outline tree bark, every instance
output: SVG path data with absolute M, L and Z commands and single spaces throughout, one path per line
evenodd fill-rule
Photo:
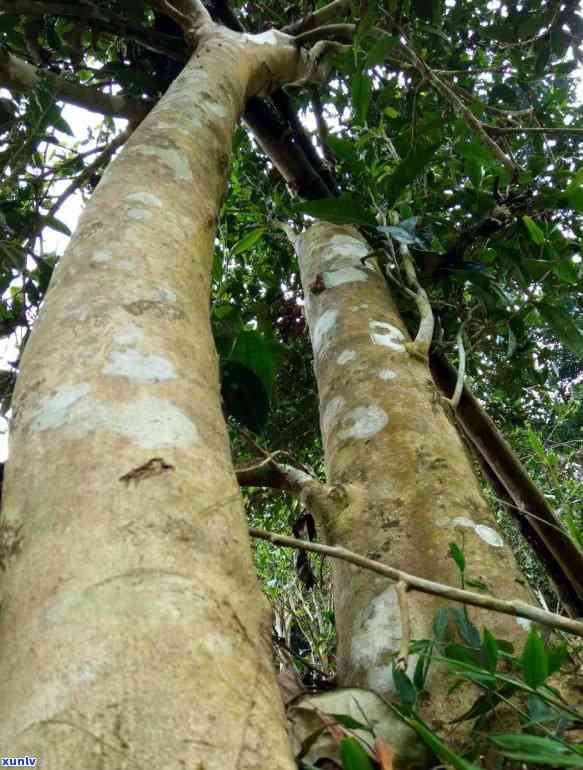
M 427 362 L 417 356 L 381 273 L 362 260 L 370 248 L 354 228 L 319 222 L 294 240 L 299 259 L 320 400 L 321 427 L 329 485 L 343 485 L 350 501 L 347 508 L 315 509 L 326 542 L 384 562 L 393 567 L 436 582 L 459 586 L 459 572 L 448 554 L 450 542 L 456 542 L 465 553 L 469 576 L 487 583 L 490 592 L 502 599 L 533 601 L 524 587 L 512 554 L 496 530 L 465 449 L 430 376 Z M 358 570 L 353 564 L 333 563 L 339 679 L 341 686 L 370 688 L 387 697 L 393 694 L 391 661 L 401 646 L 401 623 L 396 589 L 374 574 Z M 416 593 L 408 595 L 413 639 L 431 638 L 434 612 L 444 601 Z M 528 622 L 471 608 L 468 613 L 478 627 L 484 624 L 499 638 L 520 639 Z M 454 713 L 464 695 L 447 696 L 448 683 L 442 675 L 432 681 L 428 717 Z
M 220 400 L 216 356 L 209 323 L 209 287 L 217 214 L 229 166 L 232 133 L 248 97 L 305 74 L 309 63 L 288 37 L 274 32 L 251 37 L 206 24 L 190 62 L 104 175 L 56 272 L 24 355 L 14 400 L 4 506 L 5 526 L 19 533 L 18 547 L 3 576 L 0 627 L 0 744 L 16 756 L 33 755 L 49 770 L 164 767 L 292 770 L 293 764 L 271 665 L 269 611 L 253 574 L 244 513 L 232 465 Z

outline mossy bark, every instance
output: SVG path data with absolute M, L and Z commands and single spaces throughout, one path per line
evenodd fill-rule
M 466 555 L 468 577 L 485 582 L 491 592 L 501 598 L 530 600 L 511 552 L 498 533 L 481 492 L 470 459 L 454 425 L 449 406 L 442 401 L 432 381 L 426 361 L 411 348 L 411 341 L 382 275 L 366 257 L 370 249 L 354 228 L 319 222 L 295 239 L 305 295 L 305 306 L 313 347 L 328 484 L 345 486 L 351 502 L 347 509 L 320 516 L 325 540 L 433 581 L 459 585 L 459 571 L 448 554 L 450 542 L 456 542 Z M 333 564 L 338 647 L 339 682 L 343 686 L 366 687 L 388 697 L 393 694 L 391 662 L 401 643 L 401 622 L 395 586 L 381 577 L 337 561 Z M 436 597 L 409 593 L 413 638 L 431 638 L 434 611 L 444 603 Z M 516 640 L 524 635 L 523 621 L 470 608 L 469 615 L 477 626 L 487 625 L 498 637 Z M 441 676 L 432 682 L 428 715 L 444 719 L 446 680 Z
M 217 770 L 225 768 L 290 770 L 294 767 L 271 663 L 269 611 L 253 573 L 244 511 L 232 466 L 220 399 L 216 355 L 209 322 L 209 287 L 217 214 L 229 166 L 232 134 L 247 98 L 278 82 L 301 77 L 304 60 L 288 37 L 274 33 L 248 37 L 209 25 L 188 65 L 103 177 L 57 270 L 25 352 L 14 400 L 10 452 L 4 498 L 4 517 L 11 527 L 22 525 L 20 549 L 2 576 L 0 632 L 0 742 L 5 754 L 35 756 L 47 770 L 160 767 Z

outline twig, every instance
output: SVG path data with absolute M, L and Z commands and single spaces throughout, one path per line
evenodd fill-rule
M 539 134 L 583 136 L 583 128 L 559 127 L 545 126 L 527 127 L 519 126 L 501 127 L 483 123 L 484 130 L 494 134 L 518 134 L 522 133 L 529 134 Z
M 328 40 L 342 40 L 346 42 L 351 42 L 354 36 L 355 28 L 355 24 L 334 24 L 315 28 L 301 33 L 295 36 L 294 41 L 298 47 L 310 45 L 319 41 Z
M 409 650 L 411 638 L 411 627 L 409 606 L 407 593 L 409 588 L 405 581 L 399 580 L 396 586 L 396 590 L 400 612 L 401 626 L 401 635 L 400 646 L 398 656 L 395 662 L 396 667 L 403 671 L 407 671 L 409 658 Z
M 486 594 L 481 594 L 424 579 L 362 556 L 342 547 L 320 544 L 273 533 L 255 528 L 250 528 L 249 533 L 251 537 L 265 540 L 274 544 L 319 553 L 351 563 L 396 581 L 402 581 L 407 585 L 409 590 L 442 597 L 454 601 L 516 617 L 522 617 L 543 625 L 562 630 L 583 638 L 583 622 L 564 617 L 538 608 L 519 600 L 505 601 Z
M 411 47 L 402 35 L 400 42 L 402 49 L 407 53 L 417 70 L 449 101 L 453 108 L 463 116 L 469 127 L 493 152 L 509 172 L 513 181 L 519 172 L 519 166 L 509 157 L 489 134 L 482 123 L 463 102 L 451 87 L 441 79 L 417 53 Z
M 335 0 L 306 17 L 283 28 L 282 32 L 295 36 L 303 33 L 309 30 L 329 24 L 343 17 L 351 10 L 352 0 Z

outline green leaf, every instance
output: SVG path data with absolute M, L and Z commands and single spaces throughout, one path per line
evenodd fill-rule
M 464 554 L 456 543 L 453 542 L 449 544 L 449 552 L 454 561 L 463 575 L 466 565 Z
M 260 227 L 253 230 L 240 240 L 233 248 L 230 253 L 230 257 L 234 257 L 245 252 L 250 250 L 260 239 L 266 231 L 267 227 Z
M 475 652 L 460 644 L 454 643 L 447 645 L 444 653 L 449 662 L 454 664 L 461 663 L 473 665 L 477 662 L 478 655 Z
M 566 191 L 566 196 L 568 204 L 571 208 L 580 213 L 583 213 L 583 187 L 578 184 L 573 184 L 568 187 Z
M 544 643 L 538 632 L 533 628 L 529 633 L 521 658 L 524 679 L 527 685 L 535 689 L 544 683 L 549 674 L 548 658 Z
M 393 664 L 392 671 L 397 694 L 403 706 L 409 710 L 415 706 L 418 694 L 416 688 L 409 678 L 407 674 L 398 667 Z
M 476 139 L 470 142 L 458 142 L 455 146 L 455 151 L 465 159 L 475 161 L 481 164 L 490 164 L 494 160 L 494 156 L 491 150 L 479 140 Z
M 544 233 L 539 226 L 535 223 L 533 219 L 527 215 L 524 215 L 522 218 L 532 240 L 535 244 L 540 245 L 544 244 L 546 238 Z
M 351 140 L 346 139 L 333 135 L 327 137 L 326 142 L 335 155 L 341 160 L 352 166 L 358 158 L 354 144 Z
M 68 226 L 59 220 L 54 217 L 50 216 L 44 216 L 43 219 L 44 224 L 54 230 L 58 232 L 67 236 L 71 236 L 72 233 Z
M 416 241 L 416 237 L 402 227 L 394 226 L 380 226 L 378 229 L 398 242 L 410 245 L 414 244 Z
M 479 767 L 464 759 L 454 752 L 434 733 L 418 718 L 404 720 L 412 727 L 423 740 L 432 750 L 440 760 L 453 766 L 457 770 L 480 770 Z
M 373 770 L 373 766 L 369 757 L 359 742 L 353 737 L 343 738 L 340 744 L 340 752 L 343 770 Z
M 315 218 L 334 223 L 346 223 L 376 227 L 376 221 L 374 216 L 363 200 L 346 192 L 337 198 L 304 202 L 293 206 L 293 211 L 306 214 Z
M 573 319 L 565 309 L 545 301 L 541 301 L 537 307 L 538 311 L 542 317 L 549 325 L 562 343 L 572 352 L 583 360 L 583 333 L 580 328 L 576 325 Z
M 577 264 L 573 262 L 571 258 L 565 258 L 560 261 L 553 264 L 552 271 L 561 281 L 572 284 L 577 283 L 579 279 L 579 268 Z
M 519 761 L 530 762 L 537 765 L 551 765 L 557 767 L 583 767 L 583 757 L 577 751 L 569 751 L 567 747 L 558 741 L 547 738 L 525 734 L 504 734 L 490 737 L 491 742 L 504 752 L 505 756 Z
M 395 46 L 398 42 L 398 38 L 395 36 L 387 36 L 383 37 L 375 43 L 368 53 L 363 66 L 365 70 L 374 67 L 383 63 L 389 53 Z
M 361 125 L 366 123 L 368 113 L 372 94 L 372 79 L 364 72 L 357 72 L 352 79 L 352 98 L 354 107 L 356 124 Z
M 547 647 L 548 665 L 549 676 L 559 670 L 569 657 L 569 654 L 566 643 Z
M 449 623 L 449 611 L 445 608 L 438 608 L 435 613 L 433 621 L 433 630 L 436 640 L 441 642 L 445 641 L 448 635 Z
M 253 371 L 262 382 L 269 398 L 271 397 L 282 350 L 280 343 L 266 337 L 257 331 L 245 329 L 238 335 L 230 352 L 227 357 L 228 361 L 233 361 L 241 363 Z
M 432 160 L 442 143 L 434 143 L 419 143 L 414 148 L 397 166 L 393 171 L 383 182 L 383 188 L 385 192 L 385 206 L 389 209 L 400 196 L 403 191 L 422 173 Z
M 495 671 L 497 667 L 498 655 L 498 646 L 495 638 L 488 629 L 484 629 L 483 638 L 480 657 L 484 667 L 490 671 Z
M 455 607 L 450 610 L 460 634 L 461 638 L 472 648 L 480 648 L 481 644 L 481 639 L 479 631 L 469 618 L 465 607 Z
M 260 432 L 266 422 L 269 411 L 269 399 L 263 383 L 255 373 L 248 367 L 236 361 L 222 361 L 220 367 L 221 395 L 224 408 L 227 415 L 233 417 L 246 427 L 256 433 Z

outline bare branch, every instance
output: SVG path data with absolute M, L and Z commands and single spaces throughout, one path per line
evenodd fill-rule
M 151 107 L 145 102 L 129 99 L 124 96 L 107 94 L 97 89 L 86 86 L 82 86 L 67 80 L 63 77 L 49 72 L 40 72 L 31 64 L 5 51 L 0 51 L 0 85 L 13 92 L 26 93 L 35 89 L 42 82 L 47 83 L 54 91 L 56 97 L 70 103 L 101 114 L 127 118 L 132 121 L 141 120 L 149 111 Z
M 400 613 L 401 627 L 401 638 L 398 656 L 396 660 L 395 665 L 403 671 L 407 670 L 409 658 L 409 650 L 411 639 L 411 628 L 410 613 L 407 593 L 409 588 L 405 581 L 399 580 L 396 586 L 397 595 Z
M 353 39 L 356 28 L 354 24 L 334 24 L 315 28 L 297 35 L 294 37 L 296 45 L 308 46 L 319 41 L 329 40 L 336 40 L 350 43 Z
M 567 126 L 559 127 L 544 126 L 540 127 L 525 127 L 521 126 L 501 127 L 488 124 L 482 124 L 485 130 L 493 134 L 503 135 L 504 134 L 515 134 L 556 135 L 566 135 L 579 136 L 583 137 L 583 128 L 572 128 Z
M 410 590 L 441 597 L 454 601 L 516 617 L 522 617 L 543 625 L 570 633 L 583 638 L 583 623 L 542 609 L 518 600 L 505 601 L 486 594 L 480 594 L 451 586 L 434 582 L 405 572 L 365 557 L 341 547 L 332 546 L 301 540 L 255 528 L 249 528 L 250 537 L 265 540 L 277 545 L 310 551 L 342 560 L 384 576 L 395 581 L 402 581 Z
M 351 0 L 334 0 L 334 1 L 315 12 L 283 28 L 282 31 L 288 34 L 295 36 L 321 26 L 328 25 L 338 20 L 343 18 L 350 12 L 351 6 Z

